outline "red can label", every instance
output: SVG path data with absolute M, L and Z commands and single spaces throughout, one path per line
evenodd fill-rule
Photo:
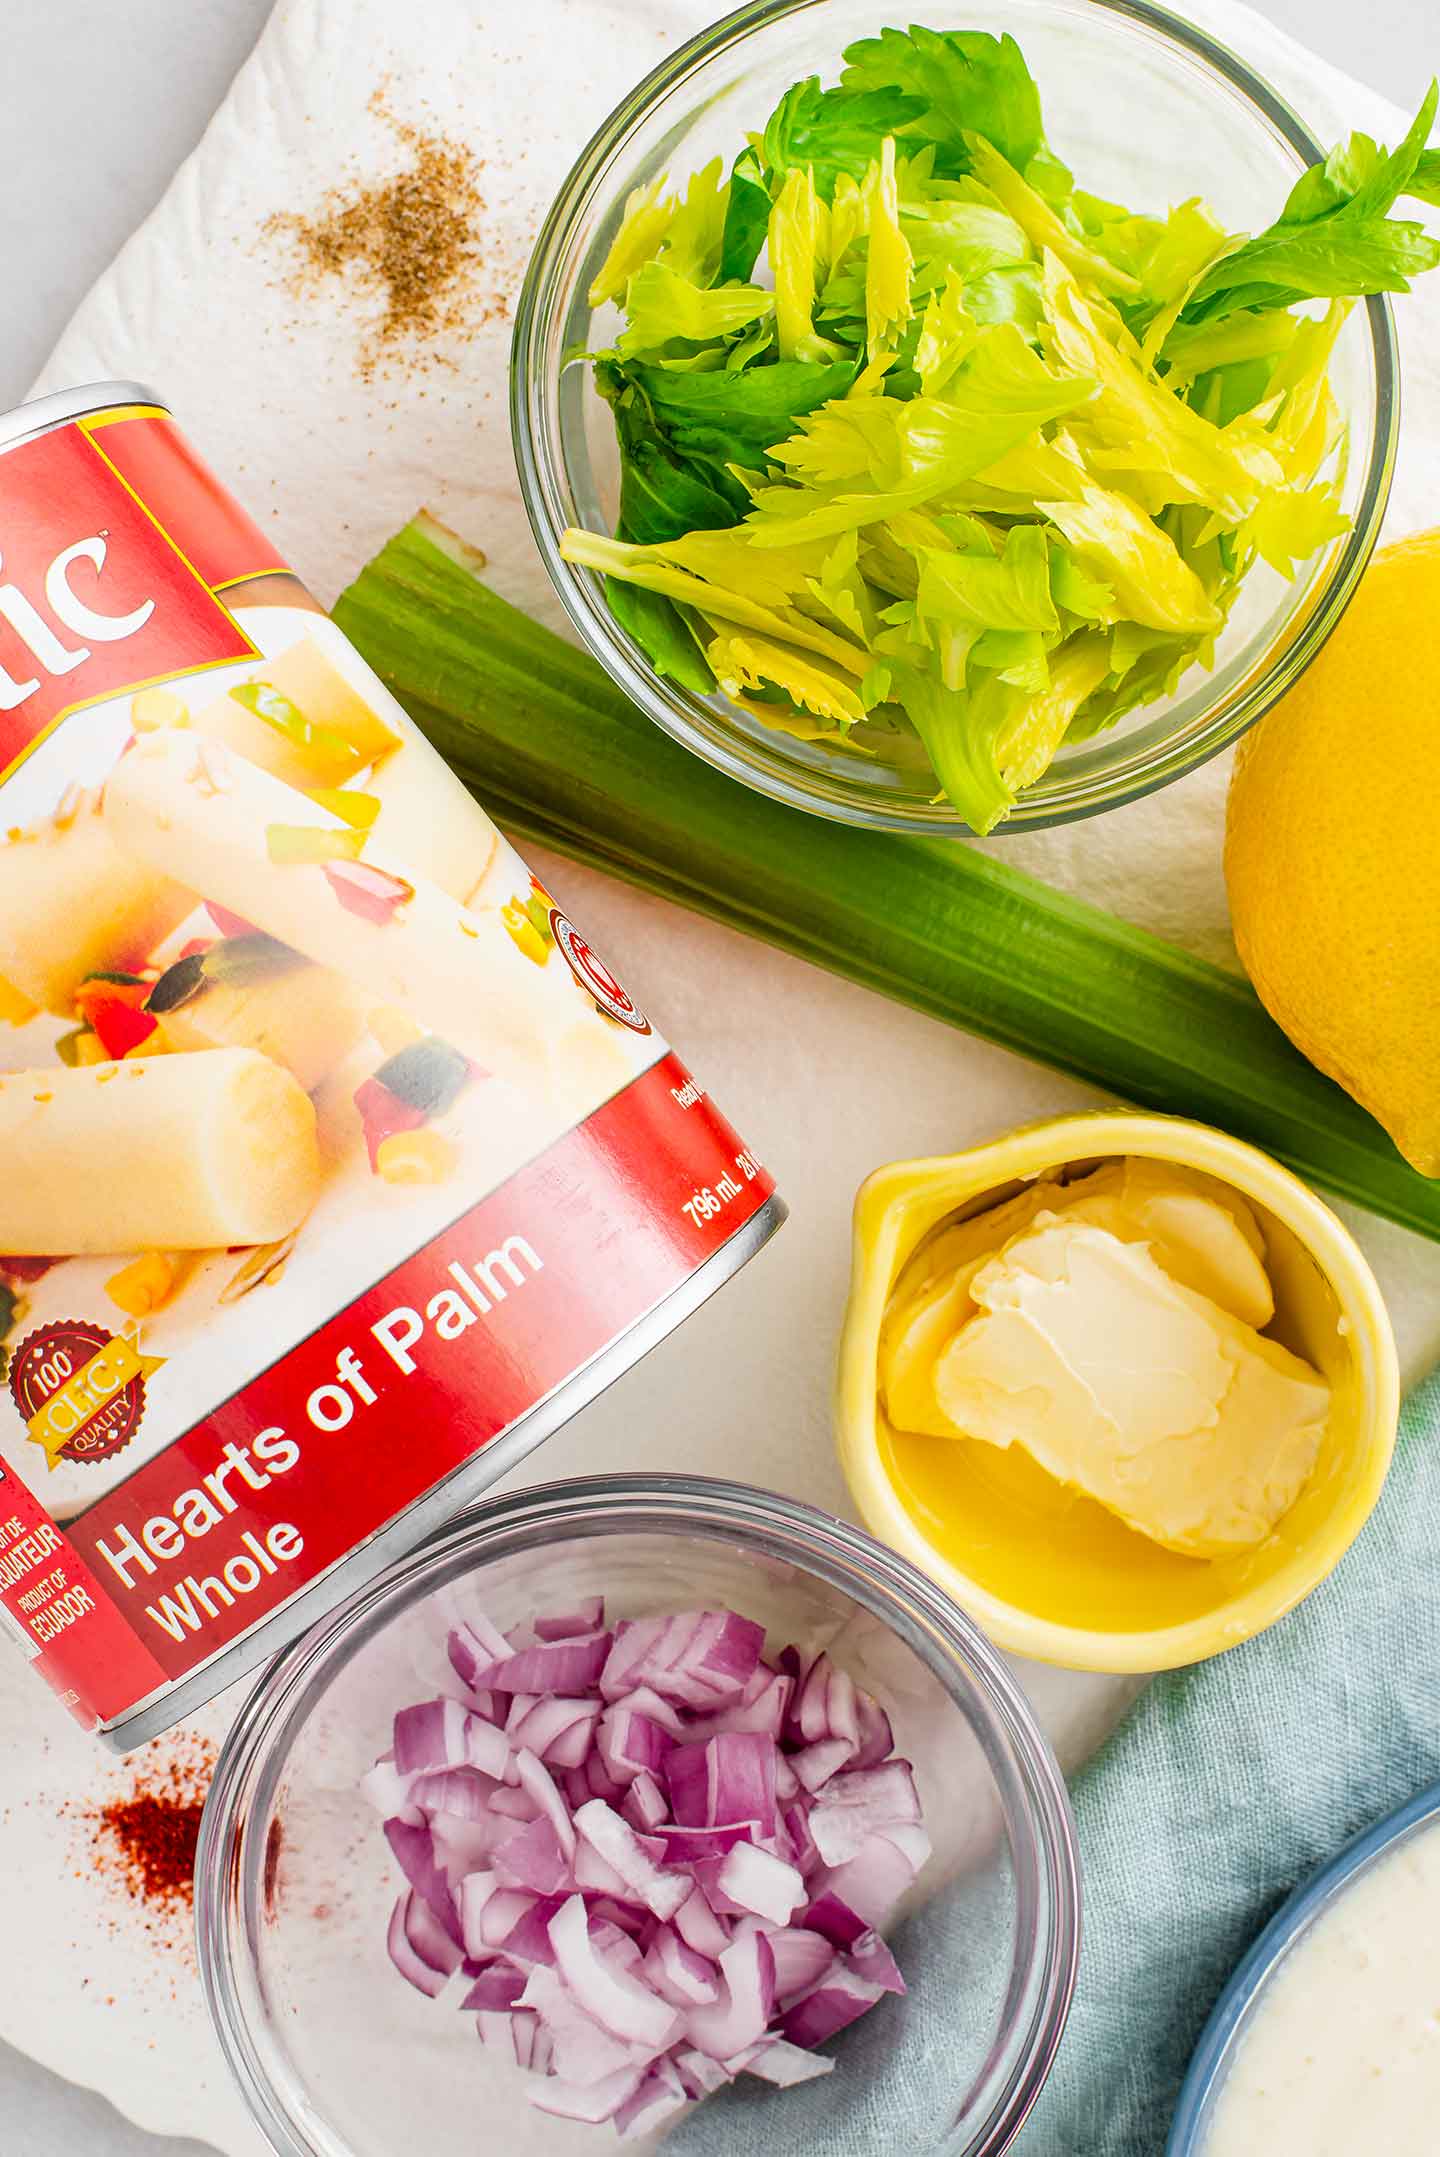
M 0 1512 L 2 1622 L 83 1722 L 114 1727 L 251 1633 L 477 1455 L 685 1283 L 769 1198 L 774 1187 L 597 953 L 451 775 L 348 643 L 156 407 L 112 406 L 54 427 L 0 455 Z

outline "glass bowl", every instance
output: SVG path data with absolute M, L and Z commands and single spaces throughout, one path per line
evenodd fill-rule
M 217 1768 L 198 1853 L 197 1935 L 203 1984 L 222 2046 L 260 2125 L 281 2157 L 475 2157 L 478 2150 L 537 2157 L 609 2146 L 610 2137 L 535 2113 L 523 2098 L 520 2072 L 479 2045 L 454 1993 L 430 2002 L 390 1967 L 384 1935 L 398 1880 L 376 1818 L 355 1786 L 388 1742 L 396 1708 L 456 1685 L 445 1655 L 446 1631 L 460 1613 L 482 1607 L 501 1627 L 602 1592 L 612 1617 L 729 1604 L 767 1624 L 770 1645 L 825 1646 L 891 1709 L 898 1748 L 912 1759 L 936 1850 L 917 1887 L 926 1903 L 893 1933 L 911 1991 L 877 2006 L 838 2041 L 836 2072 L 799 2090 L 745 2090 L 745 2123 L 784 2149 L 790 2107 L 809 2147 L 831 2146 L 809 2106 L 845 2119 L 846 2149 L 890 2154 L 896 2122 L 889 2077 L 907 2089 L 907 2150 L 990 2157 L 1009 2146 L 1049 2071 L 1067 2014 L 1079 1943 L 1077 1855 L 1068 1802 L 1056 1762 L 1000 1657 L 940 1589 L 862 1532 L 802 1504 L 732 1483 L 681 1477 L 605 1477 L 551 1484 L 480 1507 L 353 1599 L 276 1661 L 243 1710 Z M 721 2094 L 670 2131 L 671 2146 L 713 2145 Z
M 583 641 L 647 717 L 718 769 L 772 797 L 855 825 L 945 835 L 968 829 L 947 802 L 935 800 L 935 778 L 917 744 L 908 765 L 775 733 L 716 694 L 705 698 L 660 678 L 607 611 L 600 579 L 561 560 L 558 543 L 566 525 L 612 531 L 619 475 L 611 417 L 577 355 L 611 343 L 619 321 L 613 306 L 591 315 L 586 296 L 631 190 L 666 170 L 682 178 L 719 153 L 727 170 L 747 131 L 761 127 L 786 86 L 812 73 L 836 81 L 845 45 L 913 17 L 936 29 L 1004 29 L 1018 41 L 1041 88 L 1049 140 L 1090 191 L 1156 210 L 1202 193 L 1229 230 L 1250 231 L 1276 213 L 1300 171 L 1323 153 L 1299 119 L 1244 63 L 1196 27 L 1140 0 L 978 0 L 934 0 L 905 14 L 889 0 L 759 0 L 687 44 L 641 82 L 592 139 L 564 183 L 538 239 L 517 311 L 511 374 L 512 421 L 521 489 L 545 564 Z M 1290 688 L 1335 626 L 1374 548 L 1389 491 L 1398 430 L 1397 356 L 1388 303 L 1374 298 L 1353 310 L 1332 357 L 1331 381 L 1348 433 L 1333 474 L 1352 527 L 1288 580 L 1257 564 L 1218 642 L 1214 670 L 1190 669 L 1172 696 L 1141 708 L 1096 738 L 1061 749 L 1047 773 L 1023 794 L 1000 832 L 1064 823 L 1137 798 L 1179 778 L 1232 743 Z

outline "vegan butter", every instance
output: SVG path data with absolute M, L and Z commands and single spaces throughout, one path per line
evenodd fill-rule
M 1153 1541 L 1182 1554 L 1202 1558 L 1232 1555 L 1266 1539 L 1314 1469 L 1329 1406 L 1329 1386 L 1320 1374 L 1261 1330 L 1275 1316 L 1261 1230 L 1242 1198 L 1210 1179 L 1165 1163 L 1137 1159 L 1110 1164 L 1068 1184 L 1047 1180 L 933 1238 L 896 1282 L 881 1339 L 880 1380 L 885 1411 L 895 1429 L 1024 1450 L 1053 1478 L 1093 1498 Z

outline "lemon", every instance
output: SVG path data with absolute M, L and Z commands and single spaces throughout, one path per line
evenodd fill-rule
M 1240 745 L 1230 789 L 1224 865 L 1239 955 L 1263 1003 L 1298 1048 L 1374 1114 L 1409 1161 L 1425 1175 L 1440 1175 L 1440 532 L 1432 530 L 1378 553 L 1338 628 L 1300 681 Z

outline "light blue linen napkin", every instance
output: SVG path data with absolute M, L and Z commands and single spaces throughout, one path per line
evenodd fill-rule
M 1355 1547 L 1328 1582 L 1266 1635 L 1192 1670 L 1157 1679 L 1074 1788 L 1085 1885 L 1085 1943 L 1072 2017 L 1054 2072 L 1015 2148 L 1018 2157 L 1161 2157 L 1184 2069 L 1219 1991 L 1244 1950 L 1289 1892 L 1347 1841 L 1440 1774 L 1440 1372 L 1408 1400 L 1397 1457 L 1379 1506 Z M 789 2092 L 721 2093 L 667 2140 L 665 2149 L 703 2157 L 930 2157 L 965 2146 L 951 2130 L 957 2096 L 955 2031 L 963 2026 L 967 1986 L 1004 1947 L 1010 1916 L 998 1888 L 980 1885 L 940 1899 L 902 1929 L 895 1951 L 914 1984 L 910 2001 L 879 2006 L 839 2042 L 836 2073 Z

